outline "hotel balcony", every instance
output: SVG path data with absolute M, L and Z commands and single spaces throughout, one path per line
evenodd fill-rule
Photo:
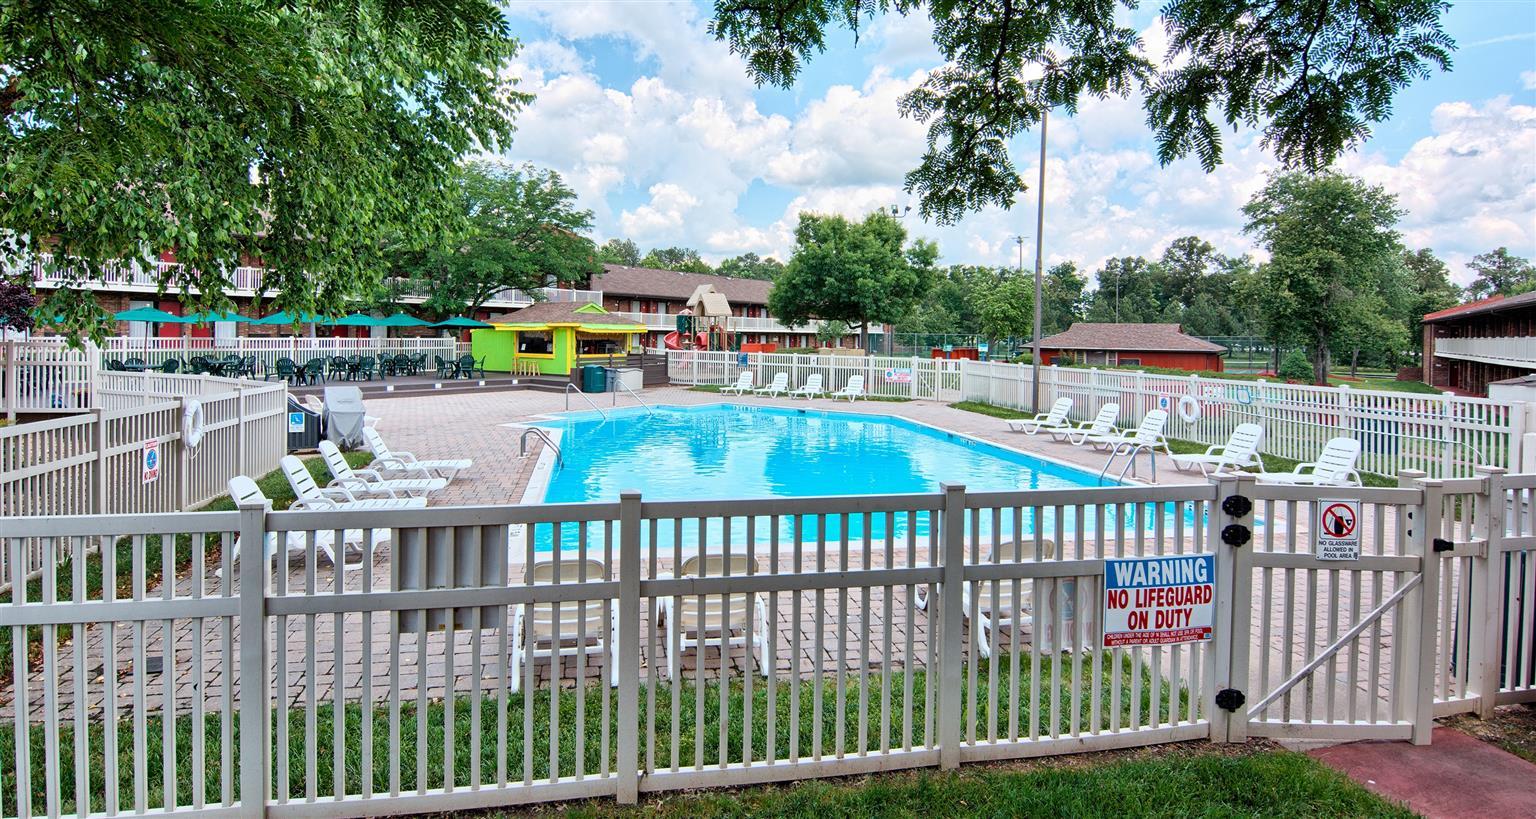
M 1451 337 L 1433 339 L 1433 353 L 1437 357 L 1536 370 L 1536 337 L 1512 337 L 1458 338 Z

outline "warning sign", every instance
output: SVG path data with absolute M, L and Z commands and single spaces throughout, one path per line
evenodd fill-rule
M 1361 504 L 1358 500 L 1324 500 L 1317 503 L 1317 518 L 1315 522 L 1316 557 L 1320 560 L 1359 560 L 1361 536 L 1359 525 Z
M 142 483 L 147 484 L 155 482 L 159 478 L 160 468 L 159 441 L 155 440 L 145 441 L 142 451 Z
M 305 413 L 301 412 L 288 412 L 288 433 L 300 433 L 304 432 L 305 426 Z
M 1104 646 L 1164 645 L 1207 640 L 1211 638 L 1214 615 L 1215 564 L 1213 555 L 1188 555 L 1106 560 L 1103 607 Z
M 892 368 L 886 370 L 884 374 L 886 382 L 890 383 L 907 384 L 912 382 L 912 371 L 908 368 Z

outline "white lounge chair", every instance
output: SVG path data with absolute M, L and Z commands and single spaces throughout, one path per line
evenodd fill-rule
M 1071 423 L 1068 419 L 1074 401 L 1068 396 L 1056 399 L 1048 413 L 1036 414 L 1033 418 L 1009 421 L 1008 426 L 1013 431 L 1033 435 L 1046 431 L 1070 428 Z
M 1101 434 L 1086 434 L 1084 440 L 1096 449 L 1107 448 L 1111 450 L 1112 456 L 1123 451 L 1144 448 L 1150 450 L 1160 450 L 1167 454 L 1168 448 L 1163 434 L 1168 418 L 1168 411 L 1160 409 L 1149 410 L 1137 428 L 1128 434 L 1114 430 Z
M 766 641 L 770 636 L 763 599 L 757 594 L 736 593 L 727 595 L 704 595 L 702 610 L 697 595 L 682 595 L 676 598 L 662 596 L 659 620 L 665 625 L 669 672 L 675 679 L 681 672 L 681 654 L 691 648 L 698 652 L 703 647 L 720 646 L 722 636 L 727 647 L 746 644 L 747 619 L 755 615 L 757 619 L 748 651 L 757 650 L 759 657 L 759 670 L 766 678 L 773 670 L 766 667 Z M 747 576 L 750 563 L 745 554 L 691 556 L 684 560 L 678 571 L 678 577 L 723 577 L 728 565 L 730 576 Z M 724 634 L 727 623 L 732 634 Z
M 1183 472 L 1197 467 L 1204 477 L 1227 470 L 1235 471 L 1259 464 L 1258 451 L 1263 443 L 1264 431 L 1262 425 L 1250 422 L 1237 425 L 1225 445 L 1212 445 L 1202 454 L 1173 454 L 1169 456 L 1176 468 Z
M 413 508 L 422 508 L 426 506 L 426 499 L 420 497 L 359 499 L 350 491 L 341 487 L 320 488 L 302 461 L 293 455 L 285 455 L 280 460 L 280 468 L 288 481 L 296 498 L 290 508 L 297 510 L 312 509 L 337 510 L 379 510 Z
M 1054 440 L 1064 440 L 1075 445 L 1080 445 L 1091 436 L 1101 436 L 1113 433 L 1120 406 L 1112 402 L 1103 405 L 1093 420 L 1057 429 L 1047 430 Z
M 990 656 L 993 631 L 1013 627 L 1016 609 L 1019 627 L 1030 630 L 1033 639 L 1032 581 L 1024 580 L 1020 582 L 1019 596 L 1014 598 L 1012 581 L 1001 581 L 997 583 L 995 603 L 992 582 L 962 583 L 962 613 L 968 619 L 972 616 L 974 596 L 976 620 L 973 624 L 972 637 L 977 640 L 981 657 Z M 1011 563 L 1054 559 L 1056 550 L 1055 541 L 1044 539 L 1039 542 L 1038 558 L 1034 540 L 1027 541 L 1021 546 L 1013 540 L 996 546 L 996 562 Z M 994 561 L 992 549 L 988 549 L 978 562 L 988 565 Z
M 775 375 L 771 381 L 767 386 L 752 390 L 753 394 L 758 394 L 770 396 L 781 395 L 788 391 L 788 374 L 782 372 Z
M 312 533 L 317 552 L 324 555 L 335 566 L 338 562 L 334 545 L 335 529 L 316 528 L 313 532 L 291 531 L 285 533 L 285 557 L 307 554 L 309 538 Z M 267 504 L 271 503 L 253 479 L 245 476 L 235 476 L 228 481 L 229 493 L 238 505 L 247 504 L 253 501 Z M 360 552 L 366 544 L 368 535 L 361 529 L 348 529 L 343 532 L 343 544 Z M 266 532 L 264 544 L 264 556 L 270 562 L 277 556 L 277 532 Z M 391 538 L 392 531 L 388 528 L 372 529 L 372 542 L 376 545 L 388 542 Z M 231 563 L 237 563 L 240 558 L 240 540 L 238 536 L 232 548 Z
M 618 685 L 617 642 L 618 606 L 610 600 L 594 599 L 560 603 L 557 636 L 555 604 L 512 605 L 512 621 L 510 661 L 511 690 L 521 690 L 524 663 L 539 658 L 555 658 L 576 655 L 585 650 L 589 657 L 606 657 L 611 685 Z M 608 568 L 599 560 L 559 559 L 559 586 L 576 585 L 579 581 L 600 582 L 608 580 Z M 556 583 L 556 559 L 546 559 L 534 562 L 527 570 L 526 581 L 531 585 L 551 585 Z M 531 607 L 531 619 L 526 616 Z
M 1338 486 L 1359 486 L 1362 482 L 1356 467 L 1362 447 L 1358 440 L 1345 437 L 1336 437 L 1327 442 L 1316 461 L 1298 464 L 1292 472 L 1258 472 L 1255 477 L 1262 482 L 1277 484 Z
M 444 489 L 449 483 L 443 478 L 408 478 L 386 479 L 378 472 L 368 469 L 354 470 L 347 461 L 344 453 L 330 440 L 319 441 L 319 450 L 333 478 L 326 488 L 341 487 L 347 489 L 357 496 L 384 496 L 389 498 L 427 495 Z
M 807 379 L 803 386 L 789 393 L 790 397 L 804 396 L 807 400 L 820 396 L 824 394 L 823 381 L 822 375 L 818 373 L 813 373 L 807 377 Z
M 847 398 L 850 403 L 859 398 L 867 398 L 865 387 L 865 380 L 863 375 L 851 375 L 843 388 L 830 394 L 831 399 Z
M 754 381 L 753 371 L 745 370 L 739 374 L 738 379 L 734 384 L 720 388 L 720 394 L 729 394 L 733 393 L 740 396 L 753 389 Z
M 413 453 L 391 449 L 375 428 L 365 428 L 362 434 L 375 459 L 366 467 L 388 477 L 429 478 L 440 477 L 452 482 L 461 471 L 469 469 L 472 465 L 472 459 L 417 459 Z

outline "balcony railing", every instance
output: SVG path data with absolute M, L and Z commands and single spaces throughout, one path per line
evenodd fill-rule
M 112 262 L 103 265 L 102 277 L 85 278 L 82 271 L 67 268 L 61 269 L 53 267 L 54 258 L 52 254 L 39 254 L 32 264 L 32 275 L 37 287 L 48 288 L 73 286 L 99 290 L 124 289 L 151 292 L 157 290 L 161 281 L 168 278 L 179 278 L 184 267 L 183 263 L 161 261 L 147 262 L 140 261 Z M 241 266 L 230 269 L 228 278 L 232 286 L 225 291 L 232 294 L 254 294 L 261 286 L 264 268 L 253 266 Z
M 1532 369 L 1536 369 L 1536 337 L 1491 337 L 1487 338 L 1438 338 L 1434 340 L 1434 351 L 1436 356 L 1448 358 Z
M 732 332 L 815 334 L 815 325 L 808 325 L 797 328 L 791 328 L 776 319 L 769 317 L 747 317 L 733 316 L 727 322 L 728 327 Z M 653 313 L 618 311 L 613 311 L 612 315 L 646 325 L 650 330 L 676 330 L 676 313 Z

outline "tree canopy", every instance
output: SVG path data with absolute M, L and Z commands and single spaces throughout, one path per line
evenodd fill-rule
M 642 258 L 638 246 L 632 240 L 613 238 L 605 242 L 597 251 L 598 261 L 602 263 L 613 264 L 632 267 L 638 266 Z
M 976 307 L 980 332 L 990 343 L 1013 339 L 1030 339 L 1033 335 L 1033 274 L 1003 273 L 990 286 L 976 293 Z
M 1510 254 L 1507 248 L 1500 247 L 1493 251 L 1477 255 L 1467 266 L 1477 274 L 1468 291 L 1468 295 L 1478 299 L 1494 295 L 1514 295 L 1536 289 L 1536 268 L 1527 259 Z
M 465 167 L 458 178 L 458 198 L 466 228 L 449 243 L 424 251 L 406 251 L 397 258 L 398 272 L 404 274 L 405 285 L 427 295 L 426 308 L 446 315 L 477 309 L 499 291 L 514 288 L 532 292 L 547 284 L 576 282 L 597 271 L 596 250 L 585 234 L 591 227 L 592 211 L 577 208 L 575 192 L 553 170 L 542 170 L 527 164 L 515 168 L 497 163 L 476 163 Z
M 653 249 L 643 257 L 639 263 L 639 267 L 707 274 L 715 273 L 713 267 L 703 260 L 698 251 L 692 248 L 674 247 Z
M 4 266 L 26 266 L 41 252 L 51 252 L 53 270 L 82 282 L 100 277 L 107 263 L 151 259 L 169 250 L 186 265 L 160 282 L 194 308 L 226 309 L 230 270 L 254 262 L 268 269 L 264 287 L 276 290 L 277 307 L 295 312 L 340 312 L 346 298 L 371 290 L 387 268 L 386 246 L 423 249 L 441 243 L 455 225 L 455 165 L 466 152 L 499 150 L 510 139 L 514 114 L 530 100 L 501 71 L 516 49 L 497 6 L 488 0 L 351 0 L 347 2 L 96 2 L 0 3 L 0 224 L 20 237 L 20 250 L 0 250 Z M 100 308 L 64 289 L 47 308 L 70 331 L 100 333 Z
M 1321 174 L 1287 173 L 1274 175 L 1243 209 L 1248 221 L 1245 230 L 1270 252 L 1270 260 L 1259 267 L 1243 292 L 1273 340 L 1305 344 L 1311 351 L 1315 383 L 1326 383 L 1333 350 L 1338 346 L 1381 332 L 1383 315 L 1395 312 L 1390 300 L 1406 296 L 1401 265 L 1402 250 L 1395 227 L 1401 213 L 1394 196 L 1355 178 L 1330 172 Z
M 773 281 L 784 269 L 784 264 L 771 256 L 764 258 L 755 253 L 749 252 L 744 254 L 723 260 L 715 270 L 716 274 L 729 277 Z
M 790 327 L 805 325 L 814 319 L 843 322 L 866 333 L 870 323 L 893 323 L 907 316 L 932 286 L 937 276 L 934 266 L 938 256 L 937 245 L 920 239 L 908 245 L 906 232 L 898 220 L 878 210 L 857 223 L 839 215 L 800 214 L 796 232 L 796 248 L 785 270 L 776 280 L 769 296 L 769 312 Z
M 1441 29 L 1444 0 L 1381 0 L 1369 4 L 1334 0 L 1167 0 L 1160 10 L 1169 45 L 1166 54 L 1146 54 L 1138 32 L 1119 23 L 1116 15 L 1137 5 L 1133 0 L 1098 0 L 1081 3 L 1026 3 L 998 0 L 716 0 L 711 31 L 746 59 L 749 75 L 758 83 L 791 87 L 806 62 L 826 48 L 830 33 L 839 26 L 858 31 L 879 15 L 928 13 L 944 64 L 898 102 L 902 114 L 928 125 L 928 146 L 919 166 L 906 175 L 906 188 L 919 194 L 922 217 L 948 224 L 987 205 L 1010 206 L 1025 186 L 1010 156 L 1008 142 L 1056 107 L 1075 113 L 1082 99 L 1142 94 L 1161 163 L 1194 154 L 1208 171 L 1222 161 L 1222 128 L 1257 128 L 1287 169 L 1319 170 L 1368 137 L 1372 125 L 1389 117 L 1396 92 L 1436 70 L 1448 70 L 1454 43 Z

